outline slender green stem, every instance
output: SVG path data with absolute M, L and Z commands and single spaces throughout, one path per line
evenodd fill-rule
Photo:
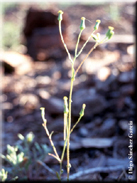
M 61 162 L 62 162 L 64 157 L 66 144 L 67 140 L 67 137 L 66 140 L 65 139 L 63 150 L 61 158 Z
M 80 30 L 80 31 L 77 41 L 75 49 L 75 56 L 76 58 L 78 47 L 78 46 L 82 32 L 84 30 Z
M 72 95 L 73 88 L 74 76 L 74 69 L 72 64 L 72 71 L 71 84 L 70 88 L 69 101 L 69 116 L 68 127 L 67 142 L 67 180 L 69 180 L 70 165 L 70 154 L 69 150 L 70 140 L 70 136 L 71 122 L 71 109 Z
M 80 64 L 75 72 L 75 77 L 77 73 L 84 62 L 90 54 L 90 53 L 100 44 L 96 42 L 95 44 L 90 50 L 83 60 Z
M 78 37 L 75 49 L 75 55 L 73 59 L 73 61 L 70 54 L 64 41 L 61 29 L 61 19 L 59 22 L 59 31 L 61 38 L 63 44 L 65 48 L 72 65 L 71 72 L 72 72 L 71 77 L 71 81 L 69 97 L 69 105 L 68 120 L 67 120 L 66 120 L 66 116 L 64 116 L 64 121 L 65 119 L 64 123 L 66 124 L 66 121 L 67 121 L 67 132 L 66 130 L 65 132 L 66 128 L 65 126 L 64 133 L 64 140 L 65 140 L 63 149 L 60 163 L 60 178 L 61 180 L 61 176 L 62 164 L 63 160 L 66 147 L 66 142 L 67 144 L 67 180 L 69 180 L 70 164 L 70 154 L 69 150 L 70 142 L 70 134 L 73 130 L 74 128 L 80 120 L 81 118 L 81 116 L 71 130 L 71 109 L 72 97 L 73 85 L 75 78 L 76 73 L 74 69 L 74 63 L 76 59 L 82 51 L 83 49 L 84 48 L 91 37 L 94 31 L 92 33 L 88 38 L 87 40 L 77 55 L 78 47 L 79 43 L 82 32 L 82 29 L 80 32 L 78 36 Z M 86 58 L 82 62 L 80 65 L 80 67 L 78 67 L 77 72 L 85 60 L 92 51 L 97 45 L 95 45 L 93 49 L 91 49 L 89 53 L 88 53 Z M 66 140 L 65 138 L 66 136 Z M 66 132 L 68 133 L 65 133 Z
M 61 173 L 62 169 L 62 165 L 63 161 L 66 148 L 67 138 L 65 140 L 63 149 L 61 157 L 60 166 L 60 179 L 61 177 L 62 171 Z
M 96 31 L 94 30 L 90 35 L 87 40 L 83 45 L 79 52 L 76 56 L 77 57 L 80 55 L 86 45 L 89 41 L 92 36 L 92 34 Z
M 104 39 L 101 39 L 103 40 L 98 43 L 100 44 L 105 43 L 109 40 L 108 39 L 106 36 Z
M 64 41 L 61 28 L 61 21 L 59 21 L 59 31 L 61 39 L 62 42 L 65 48 L 68 55 L 70 61 L 73 62 L 73 61 L 67 47 Z
M 74 68 L 72 63 L 72 69 L 71 69 L 72 71 L 71 84 L 69 98 L 69 111 L 68 116 L 67 129 L 67 133 L 66 138 L 65 140 L 63 149 L 61 157 L 60 166 L 60 178 L 61 178 L 62 162 L 63 162 L 66 146 L 66 142 L 67 144 L 67 179 L 69 180 L 70 164 L 70 156 L 69 151 L 70 137 L 71 121 L 71 110 L 72 94 L 73 89 L 74 75 Z
M 55 155 L 48 153 L 51 155 L 55 158 L 60 162 L 61 161 L 59 156 L 57 152 L 53 142 L 51 138 L 51 137 L 53 133 L 52 131 L 50 135 L 49 132 L 47 128 L 46 123 L 44 123 L 42 124 L 46 132 L 52 147 L 54 152 L 56 156 L 53 156 Z
M 72 128 L 70 132 L 70 135 L 74 129 L 79 122 L 81 120 L 82 116 L 80 116 L 75 124 Z
M 70 157 L 69 151 L 70 137 L 71 121 L 71 107 L 72 97 L 73 83 L 75 78 L 74 77 L 75 73 L 74 75 L 75 71 L 74 68 L 74 62 L 76 58 L 77 51 L 79 42 L 81 35 L 82 31 L 80 31 L 76 45 L 75 52 L 75 58 L 74 56 L 73 61 L 70 54 L 64 41 L 61 29 L 61 21 L 59 21 L 59 31 L 61 38 L 63 44 L 65 48 L 69 58 L 72 64 L 72 67 L 71 72 L 72 70 L 71 81 L 70 91 L 69 98 L 69 112 L 68 116 L 67 131 L 67 137 L 65 141 L 62 154 L 61 158 L 60 167 L 60 174 L 61 176 L 62 162 L 63 160 L 66 147 L 66 141 L 67 143 L 67 179 L 69 180 L 70 165 L 70 161 L 69 157 Z
M 66 139 L 67 131 L 67 127 L 68 115 L 67 113 L 64 113 L 64 141 Z

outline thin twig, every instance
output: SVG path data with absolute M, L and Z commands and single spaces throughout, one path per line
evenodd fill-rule
M 83 30 L 81 30 L 78 37 L 75 50 L 75 58 L 77 55 L 78 46 L 80 39 L 81 35 Z
M 62 42 L 67 53 L 70 61 L 73 63 L 73 61 L 69 52 L 67 46 L 64 41 L 61 28 L 61 21 L 59 21 L 59 31 L 61 39 Z
M 103 167 L 99 167 L 93 168 L 86 170 L 80 171 L 70 176 L 69 179 L 70 180 L 76 179 L 78 177 L 83 176 L 87 174 L 96 173 L 103 172 L 103 173 L 115 171 L 120 170 L 122 170 L 126 168 L 125 166 L 117 165 L 117 166 Z
M 80 116 L 77 121 L 73 126 L 70 132 L 71 134 L 72 132 L 81 119 L 83 117 Z
M 72 66 L 72 73 L 71 84 L 70 88 L 69 101 L 69 114 L 68 118 L 69 117 L 68 122 L 68 126 L 67 130 L 68 128 L 67 133 L 67 180 L 69 180 L 70 165 L 70 154 L 69 150 L 70 142 L 70 136 L 71 122 L 71 106 L 72 98 L 73 84 L 74 80 L 73 76 L 74 78 L 73 74 L 74 70 L 73 72 L 73 63 Z
M 77 73 L 84 62 L 90 54 L 98 45 L 97 41 L 95 44 L 90 50 L 83 60 L 80 64 L 75 72 L 75 77 Z
M 120 181 L 121 178 L 125 176 L 126 180 L 128 180 L 126 175 L 126 171 L 124 169 L 118 178 L 117 181 Z
M 54 152 L 56 156 L 56 159 L 60 162 L 61 161 L 59 156 L 57 152 L 53 142 L 51 138 L 51 137 L 53 133 L 52 131 L 50 135 L 49 132 L 45 123 L 44 123 L 42 124 L 46 132 L 49 139 Z
M 76 56 L 77 57 L 80 55 L 86 45 L 89 41 L 92 36 L 92 34 L 95 32 L 93 31 L 88 38 L 82 47 L 79 52 Z

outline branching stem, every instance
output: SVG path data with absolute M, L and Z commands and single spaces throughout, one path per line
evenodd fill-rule
M 92 34 L 96 31 L 94 30 L 90 35 L 87 40 L 83 45 L 79 52 L 76 56 L 76 58 L 80 55 L 86 45 L 89 41 L 92 36 Z
M 80 64 L 75 72 L 75 77 L 77 73 L 84 62 L 90 54 L 90 53 L 100 44 L 96 42 L 95 44 L 90 50 L 83 60 Z

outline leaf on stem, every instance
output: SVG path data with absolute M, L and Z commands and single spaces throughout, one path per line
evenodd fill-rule
M 54 132 L 53 130 L 49 136 L 49 139 L 51 139 L 52 135 Z
M 56 175 L 60 182 L 61 177 L 60 179 L 60 176 L 58 172 L 57 173 L 56 171 Z

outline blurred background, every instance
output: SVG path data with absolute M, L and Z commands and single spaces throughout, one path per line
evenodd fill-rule
M 86 28 L 83 32 L 80 40 L 79 49 L 80 49 L 92 31 L 97 19 L 101 21 L 98 31 L 103 39 L 109 26 L 113 26 L 115 34 L 113 38 L 108 42 L 97 47 L 87 59 L 78 73 L 74 83 L 74 87 L 72 107 L 72 126 L 76 122 L 83 103 L 86 103 L 85 115 L 72 134 L 70 146 L 71 150 L 71 174 L 83 170 L 99 166 L 103 167 L 121 165 L 125 167 L 125 175 L 121 170 L 114 172 L 89 174 L 78 179 L 101 180 L 127 180 L 128 168 L 129 139 L 128 135 L 129 131 L 129 121 L 133 121 L 133 138 L 135 138 L 135 69 L 136 65 L 135 60 L 135 25 L 136 21 L 135 12 L 135 1 L 106 2 L 102 1 L 94 3 L 81 1 L 77 2 L 47 2 L 1 2 L 2 27 L 1 31 L 2 37 L 2 44 L 0 50 L 1 69 L 2 79 L 0 100 L 2 104 L 2 153 L 6 155 L 7 149 L 7 144 L 14 146 L 18 140 L 18 132 L 24 136 L 31 132 L 35 135 L 34 142 L 41 144 L 46 144 L 49 149 L 51 148 L 50 144 L 42 125 L 40 107 L 45 107 L 45 116 L 48 122 L 48 128 L 50 132 L 54 130 L 53 140 L 60 154 L 62 149 L 63 141 L 63 97 L 69 95 L 70 81 L 70 73 L 71 65 L 60 39 L 58 28 L 58 10 L 64 10 L 62 25 L 63 36 L 70 52 L 73 56 L 82 16 L 86 17 Z M 31 167 L 28 175 L 30 180 L 49 180 L 53 179 L 53 175 L 39 165 L 39 171 Z M 77 68 L 79 64 L 94 44 L 92 38 L 76 61 L 75 68 Z M 58 165 L 55 159 L 45 154 L 43 162 L 53 169 L 58 170 Z M 10 167 L 7 163 L 3 161 L 3 167 Z M 64 169 L 65 174 L 66 159 L 65 156 Z M 133 157 L 136 154 L 133 149 Z M 133 140 L 135 148 L 136 141 Z

